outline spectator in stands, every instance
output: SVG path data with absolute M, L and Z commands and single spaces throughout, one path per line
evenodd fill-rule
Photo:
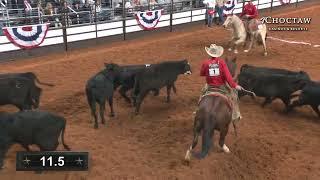
M 216 2 L 216 0 L 204 0 L 203 2 L 206 6 L 207 7 L 206 10 L 206 16 L 207 22 L 205 23 L 209 26 L 207 27 L 210 27 L 212 26 L 212 22 L 214 14 L 214 10 Z
M 76 0 L 73 4 L 73 10 L 77 11 L 75 12 L 80 12 L 81 10 L 80 3 L 81 2 L 77 0 L 77 2 Z
M 69 16 L 72 22 L 72 24 L 79 24 L 80 22 L 80 17 L 79 12 L 81 11 L 80 8 L 80 1 L 76 0 L 77 1 L 74 1 L 72 8 L 75 12 L 72 11 Z
M 224 22 L 224 15 L 223 11 L 224 5 L 225 4 L 227 0 L 216 0 L 216 3 L 215 10 L 219 17 L 218 20 L 217 25 L 222 25 Z
M 54 13 L 53 10 L 53 7 L 51 3 L 49 1 L 46 5 L 44 12 L 45 12 L 45 15 L 50 15 L 51 17 Z
M 52 3 L 48 2 L 46 5 L 45 9 L 44 10 L 45 15 L 47 16 L 47 20 L 49 21 L 51 27 L 52 26 L 57 27 L 61 27 L 62 25 L 57 17 L 54 16 L 55 12 L 54 14 L 54 9 Z
M 81 11 L 85 11 L 86 12 L 82 12 L 81 19 L 82 22 L 85 23 L 90 23 L 91 15 L 90 17 L 91 13 L 91 7 L 89 1 L 90 0 L 85 0 L 85 2 L 83 6 L 81 7 Z

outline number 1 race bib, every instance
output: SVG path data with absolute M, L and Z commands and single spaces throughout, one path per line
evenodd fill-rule
M 209 76 L 219 76 L 220 74 L 219 65 L 217 64 L 212 64 L 210 65 L 209 66 Z

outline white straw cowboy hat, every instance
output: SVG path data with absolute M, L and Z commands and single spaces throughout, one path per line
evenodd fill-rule
M 212 57 L 218 57 L 222 56 L 223 52 L 224 52 L 224 48 L 221 46 L 219 46 L 215 44 L 211 44 L 210 47 L 205 47 L 205 49 L 208 55 L 210 55 Z

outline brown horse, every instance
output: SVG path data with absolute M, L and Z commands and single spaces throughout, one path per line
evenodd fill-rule
M 188 150 L 185 157 L 185 161 L 190 161 L 191 157 L 191 151 L 194 149 L 198 142 L 198 137 L 202 129 L 202 149 L 200 155 L 199 153 L 199 158 L 204 158 L 208 153 L 212 145 L 212 139 L 215 130 L 220 131 L 220 137 L 219 144 L 222 148 L 224 152 L 228 153 L 230 152 L 229 148 L 225 144 L 225 138 L 228 132 L 229 126 L 232 119 L 232 110 L 228 103 L 228 102 L 225 98 L 221 96 L 217 96 L 207 95 L 202 98 L 199 104 L 198 112 L 197 110 L 194 121 L 194 126 L 193 130 L 194 136 L 192 144 Z M 236 66 L 236 59 L 230 60 L 226 59 L 226 63 L 231 74 L 234 78 Z

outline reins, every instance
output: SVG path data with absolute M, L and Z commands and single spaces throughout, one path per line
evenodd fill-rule
M 247 90 L 243 88 L 242 91 L 246 92 L 253 95 L 255 98 L 256 96 L 256 94 L 254 92 Z

